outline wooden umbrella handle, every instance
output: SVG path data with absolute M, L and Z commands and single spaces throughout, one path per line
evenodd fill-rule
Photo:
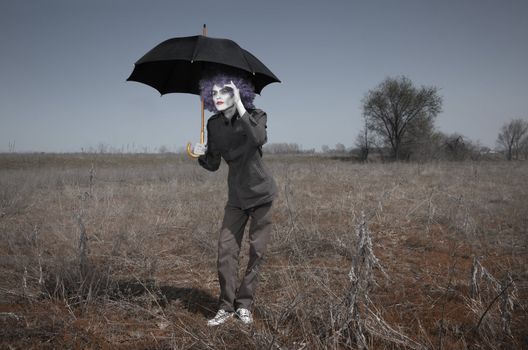
M 201 125 L 200 138 L 200 143 L 204 144 L 204 105 L 203 98 L 201 102 L 202 112 L 201 121 L 202 121 Z M 192 149 L 192 145 L 191 142 L 188 142 L 186 148 L 188 156 L 195 159 L 199 157 L 200 155 L 194 153 Z

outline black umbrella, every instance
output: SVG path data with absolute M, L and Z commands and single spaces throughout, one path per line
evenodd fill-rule
M 127 80 L 144 83 L 158 90 L 161 95 L 174 92 L 200 94 L 198 83 L 205 73 L 212 71 L 237 71 L 246 75 L 255 87 L 255 92 L 259 94 L 265 86 L 271 83 L 280 81 L 265 65 L 249 52 L 243 49 L 231 39 L 213 38 L 201 35 L 182 37 L 169 39 L 156 46 L 135 63 L 134 70 Z
M 239 75 L 243 75 L 251 81 L 255 88 L 255 92 L 259 94 L 265 86 L 271 83 L 280 81 L 266 66 L 253 55 L 231 40 L 227 39 L 206 37 L 206 28 L 204 24 L 203 35 L 172 38 L 161 43 L 148 52 L 135 63 L 134 69 L 127 81 L 134 81 L 144 83 L 158 90 L 161 95 L 174 92 L 195 94 L 200 95 L 199 82 L 204 76 L 213 72 L 221 72 L 226 73 L 235 72 Z M 200 143 L 204 143 L 204 109 L 202 100 Z M 187 154 L 195 159 L 199 156 L 191 151 L 191 143 L 187 143 Z

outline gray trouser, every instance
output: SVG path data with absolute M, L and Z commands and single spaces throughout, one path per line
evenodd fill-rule
M 271 230 L 271 202 L 245 210 L 230 206 L 225 206 L 225 213 L 218 243 L 218 259 L 217 263 L 220 288 L 219 308 L 232 313 L 237 308 L 251 308 L 258 280 L 258 271 L 263 259 L 270 236 Z M 235 290 L 238 278 L 239 255 L 245 227 L 250 216 L 249 238 L 250 248 L 248 266 L 239 288 Z

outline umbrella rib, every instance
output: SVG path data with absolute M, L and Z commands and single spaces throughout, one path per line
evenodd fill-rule
M 245 50 L 243 48 L 242 50 L 242 57 L 243 55 L 245 62 L 246 60 L 246 63 L 250 69 L 251 71 L 251 73 L 255 74 L 255 72 L 253 68 L 250 64 L 246 56 Z
M 193 53 L 191 59 L 191 63 L 193 62 L 197 54 L 200 44 L 202 40 L 202 36 L 198 36 L 198 40 L 196 42 L 195 49 L 194 47 Z

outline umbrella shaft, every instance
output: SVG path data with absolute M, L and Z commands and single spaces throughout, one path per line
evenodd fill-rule
M 201 122 L 200 139 L 200 143 L 204 144 L 204 100 L 202 97 L 201 102 Z
M 204 99 L 202 96 L 201 101 L 201 124 L 200 141 L 203 145 L 204 143 Z M 205 23 L 203 26 L 203 35 L 206 36 L 207 36 L 207 28 Z

